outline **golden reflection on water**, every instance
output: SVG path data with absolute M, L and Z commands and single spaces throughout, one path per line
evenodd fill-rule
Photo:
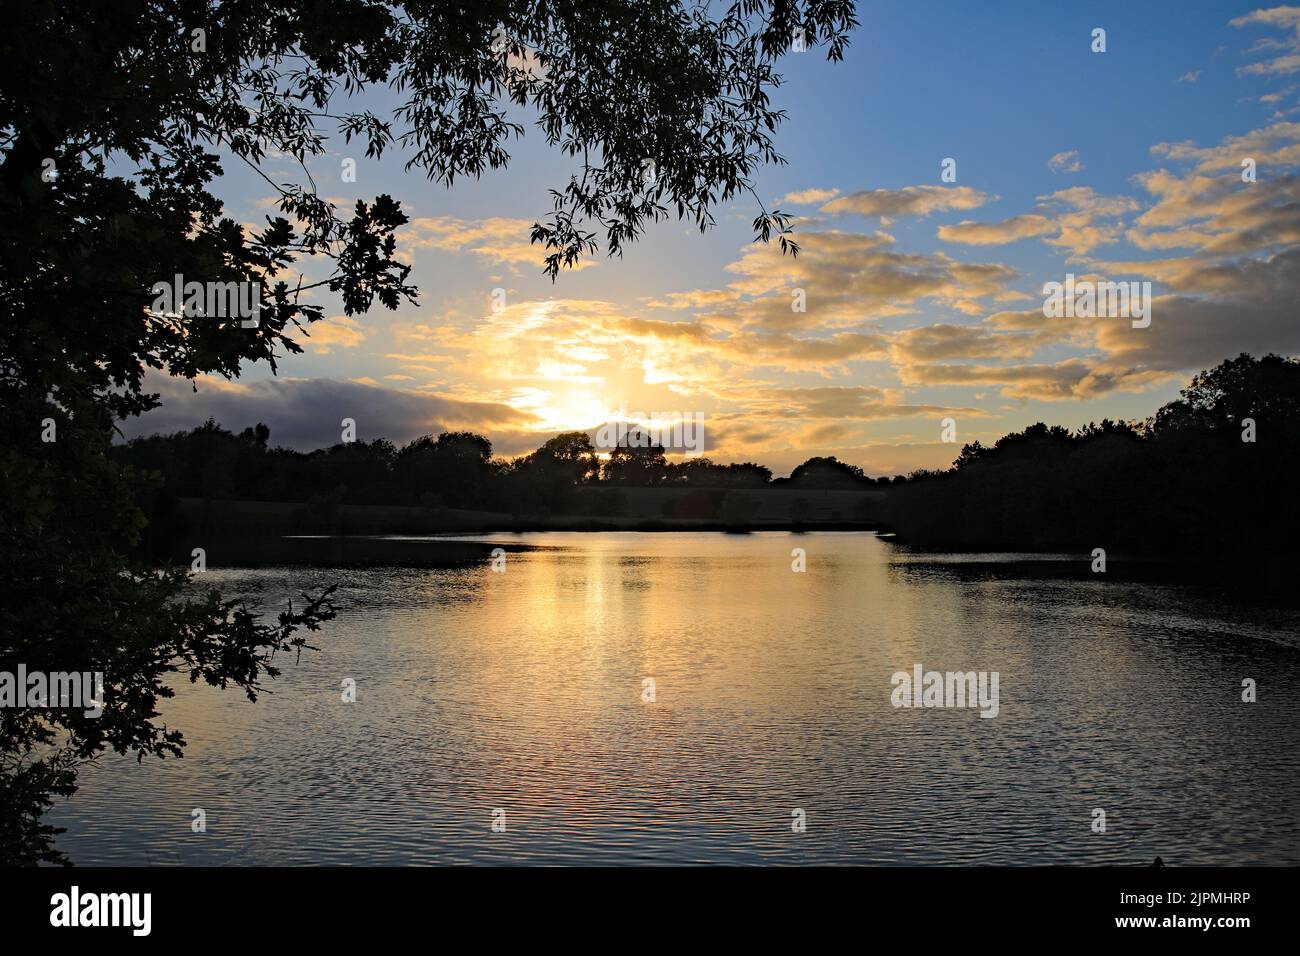
M 1291 782 L 1300 768 L 1300 725 L 1273 697 L 1244 712 L 1230 690 L 1241 670 L 1299 677 L 1294 615 L 1249 614 L 1175 588 L 1028 575 L 1000 555 L 993 574 L 959 559 L 914 556 L 865 534 L 599 534 L 508 535 L 476 539 L 484 558 L 450 566 L 358 568 L 275 567 L 210 572 L 209 581 L 276 611 L 290 594 L 340 581 L 340 616 L 258 704 L 204 687 L 182 687 L 164 713 L 191 741 L 185 759 L 159 765 L 107 759 L 55 821 L 70 828 L 62 844 L 83 862 L 720 862 L 998 863 L 1107 862 L 1300 862 L 1300 815 Z M 1000 714 L 989 721 L 973 710 L 904 710 L 890 706 L 891 675 L 920 663 L 928 669 L 1000 672 Z M 1128 824 L 1094 840 L 1088 826 L 1095 805 Z M 209 833 L 189 833 L 190 809 L 208 808 Z M 495 574 L 486 555 L 493 545 L 507 549 L 506 571 Z M 341 703 L 339 681 L 357 680 L 357 703 Z M 1215 802 L 1220 829 L 1200 825 L 1206 801 Z M 490 831 L 493 809 L 506 810 L 507 832 Z M 793 809 L 807 811 L 808 831 L 791 831 Z M 792 572 L 793 548 L 806 550 L 806 572 Z M 654 701 L 643 700 L 646 678 L 654 681 Z

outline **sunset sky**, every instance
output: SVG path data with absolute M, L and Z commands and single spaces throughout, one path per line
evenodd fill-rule
M 167 404 L 126 429 L 128 435 L 190 427 L 211 416 L 233 430 L 263 420 L 276 443 L 304 449 L 336 443 L 341 417 L 355 418 L 358 438 L 407 439 L 448 428 L 479 431 L 505 456 L 530 451 L 559 430 L 595 428 L 616 411 L 705 413 L 706 454 L 717 461 L 755 460 L 782 474 L 812 455 L 835 455 L 875 475 L 948 465 L 964 441 L 989 440 L 1038 420 L 1073 426 L 1104 418 L 1142 418 L 1176 394 L 1191 372 L 1242 352 L 1300 353 L 1300 8 L 1196 1 L 1091 4 L 1080 14 L 1058 4 L 900 2 L 860 3 L 858 28 L 842 64 L 828 64 L 819 49 L 785 58 L 776 103 L 790 113 L 775 142 L 790 165 L 765 169 L 756 184 L 767 205 L 796 215 L 797 260 L 751 242 L 752 200 L 717 210 L 718 227 L 703 236 L 687 224 L 666 220 L 613 261 L 601 255 L 552 283 L 541 273 L 542 249 L 528 244 L 529 227 L 550 210 L 547 188 L 563 186 L 570 167 L 534 130 L 511 146 L 511 168 L 445 189 L 403 169 L 400 150 L 375 163 L 337 138 L 311 168 L 321 194 L 341 203 L 391 193 L 412 218 L 399 246 L 421 291 L 420 306 L 344 319 L 338 302 L 274 378 L 259 367 L 238 381 L 152 382 Z M 1044 319 L 1042 285 L 1069 274 L 1153 281 L 1156 298 L 1150 328 L 1132 329 L 1126 319 Z M 276 212 L 268 186 L 252 173 L 230 165 L 219 190 L 233 219 L 255 225 Z M 302 178 L 293 163 L 272 160 L 266 171 L 279 182 Z M 944 417 L 957 421 L 957 446 L 939 441 Z M 956 183 L 941 182 L 941 162 L 956 159 Z M 1106 53 L 1090 50 L 1095 27 L 1106 29 Z M 346 157 L 357 159 L 356 183 L 340 179 Z M 807 312 L 790 309 L 795 288 L 806 291 Z M 1255 160 L 1257 182 L 1241 181 L 1246 158 Z M 505 309 L 492 310 L 495 288 L 505 289 Z M 322 278 L 324 264 L 305 264 L 308 279 Z

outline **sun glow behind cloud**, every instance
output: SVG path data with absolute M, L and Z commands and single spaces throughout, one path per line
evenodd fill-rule
M 553 432 L 585 430 L 599 425 L 608 413 L 608 406 L 592 393 L 575 389 L 554 389 L 533 388 L 518 390 L 511 404 L 534 415 L 537 421 L 530 429 L 537 432 Z

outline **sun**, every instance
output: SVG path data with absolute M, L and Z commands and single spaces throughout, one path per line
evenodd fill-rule
M 589 390 L 575 389 L 533 389 L 524 408 L 537 417 L 534 430 L 547 432 L 584 430 L 602 424 L 611 414 L 607 405 Z

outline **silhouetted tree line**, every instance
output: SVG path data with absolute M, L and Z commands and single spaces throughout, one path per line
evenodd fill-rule
M 155 529 L 165 536 L 183 497 L 339 504 L 399 504 L 529 514 L 575 514 L 580 487 L 662 487 L 699 491 L 674 506 L 674 517 L 710 517 L 722 506 L 722 491 L 775 489 L 846 490 L 891 487 L 878 517 L 904 540 L 926 546 L 962 549 L 1189 551 L 1290 548 L 1298 513 L 1289 498 L 1300 464 L 1300 362 L 1272 355 L 1259 360 L 1244 354 L 1196 375 L 1181 396 L 1141 423 L 1105 420 L 1074 430 L 1038 423 L 986 446 L 977 441 L 964 446 L 951 468 L 876 479 L 833 457 L 812 457 L 781 479 L 756 463 L 717 464 L 704 457 L 670 462 L 662 448 L 634 432 L 606 454 L 583 431 L 559 434 L 530 454 L 510 460 L 494 456 L 490 440 L 466 431 L 421 437 L 399 448 L 386 439 L 342 444 L 306 453 L 270 446 L 267 426 L 259 424 L 236 434 L 211 421 L 189 431 L 134 440 L 113 450 L 121 464 L 158 474 L 144 506 Z M 616 514 L 615 496 L 601 500 Z
M 157 475 L 142 503 L 154 527 L 166 531 L 182 497 L 360 505 L 396 504 L 533 514 L 571 512 L 577 489 L 586 485 L 616 488 L 653 487 L 718 490 L 787 487 L 813 490 L 865 488 L 875 484 L 860 469 L 832 458 L 813 458 L 796 468 L 789 478 L 773 479 L 770 468 L 750 462 L 719 464 L 702 457 L 670 462 L 663 447 L 649 442 L 635 430 L 607 454 L 595 446 L 585 431 L 561 433 L 530 454 L 510 460 L 494 456 L 490 439 L 466 431 L 419 437 L 400 448 L 385 439 L 350 442 L 306 453 L 270 446 L 270 430 L 261 423 L 235 434 L 210 420 L 197 428 L 169 435 L 138 438 L 112 451 L 119 463 Z
M 1259 360 L 1245 354 L 1196 375 L 1179 396 L 1142 423 L 1104 421 L 1073 431 L 1039 423 L 987 445 L 968 443 L 948 471 L 917 472 L 890 494 L 884 506 L 884 522 L 911 544 L 958 549 L 1088 550 L 1095 548 L 1133 552 L 1251 554 L 1294 550 L 1300 516 L 1293 499 L 1300 466 L 1300 362 L 1271 354 Z

